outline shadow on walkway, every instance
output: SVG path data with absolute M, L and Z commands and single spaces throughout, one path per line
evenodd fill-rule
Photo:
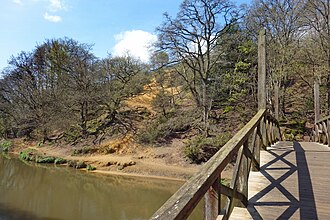
M 267 186 L 249 200 L 248 210 L 253 219 L 265 219 L 258 211 L 258 207 L 262 207 L 269 206 L 269 208 L 274 207 L 287 207 L 278 217 L 278 219 L 290 219 L 298 209 L 300 212 L 300 219 L 318 219 L 313 190 L 312 183 L 305 152 L 301 145 L 297 141 L 290 145 L 286 141 L 286 145 L 277 147 L 266 152 L 272 155 L 275 158 L 263 165 L 260 170 L 261 174 L 271 183 Z M 282 184 L 285 180 L 295 173 L 296 171 L 298 180 L 291 184 L 297 184 L 299 194 L 299 198 L 297 198 L 288 190 Z M 288 201 L 286 202 L 280 201 L 276 201 L 276 197 L 272 198 L 270 193 L 274 188 L 278 189 Z M 272 172 L 273 171 L 279 171 L 279 170 L 283 171 L 288 170 L 284 174 L 276 178 Z M 265 202 L 260 201 L 264 196 L 268 196 L 269 199 Z M 289 154 L 291 157 L 291 161 L 287 159 Z M 282 167 L 283 163 L 288 166 Z M 270 166 L 275 165 L 274 168 Z M 295 161 L 292 160 L 293 157 Z

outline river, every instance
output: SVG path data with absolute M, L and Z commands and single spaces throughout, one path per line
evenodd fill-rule
M 183 183 L 174 181 L 122 176 L 114 176 L 90 173 L 60 166 L 49 166 L 26 163 L 17 159 L 11 158 L 0 154 L 0 220 L 15 219 L 66 219 L 70 220 L 79 219 L 88 219 L 99 220 L 103 219 L 126 220 L 132 219 L 137 220 L 148 219 Z M 201 219 L 201 207 L 192 214 L 191 219 Z

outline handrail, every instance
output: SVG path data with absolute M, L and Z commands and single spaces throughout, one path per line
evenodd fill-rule
M 314 127 L 312 139 L 314 142 L 318 142 L 323 144 L 327 144 L 330 148 L 330 139 L 329 141 L 330 133 L 330 116 L 327 116 L 315 122 Z
M 330 116 L 325 116 L 327 117 L 322 118 L 315 122 L 315 123 L 319 123 L 323 121 L 329 120 L 330 118 Z
M 251 169 L 259 170 L 260 156 L 260 147 L 266 148 L 277 141 L 281 139 L 281 135 L 279 125 L 276 119 L 275 119 L 264 109 L 258 111 L 256 115 L 205 164 L 203 166 L 199 172 L 195 175 L 174 194 L 151 218 L 152 220 L 167 219 L 186 219 L 204 196 L 205 194 L 205 219 L 216 219 L 220 214 L 224 219 L 228 219 L 235 205 L 234 200 L 238 200 L 242 205 L 247 206 L 247 201 L 248 193 L 247 184 L 249 173 Z M 224 169 L 233 159 L 237 154 L 233 177 L 231 181 L 230 187 L 226 186 L 220 184 L 221 177 L 221 173 Z M 228 197 L 225 205 L 221 205 L 221 194 Z

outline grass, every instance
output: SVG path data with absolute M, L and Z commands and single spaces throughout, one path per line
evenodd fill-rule
M 0 151 L 7 152 L 8 152 L 12 144 L 10 141 L 4 140 L 5 141 L 1 141 L 0 144 Z

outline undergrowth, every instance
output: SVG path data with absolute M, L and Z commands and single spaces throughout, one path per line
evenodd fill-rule
M 213 156 L 230 138 L 230 134 L 228 133 L 223 133 L 221 134 L 220 134 L 215 137 L 206 137 L 202 135 L 199 135 L 190 140 L 185 147 L 184 152 L 186 157 L 190 159 L 190 161 L 199 164 L 203 162 L 205 162 Z

